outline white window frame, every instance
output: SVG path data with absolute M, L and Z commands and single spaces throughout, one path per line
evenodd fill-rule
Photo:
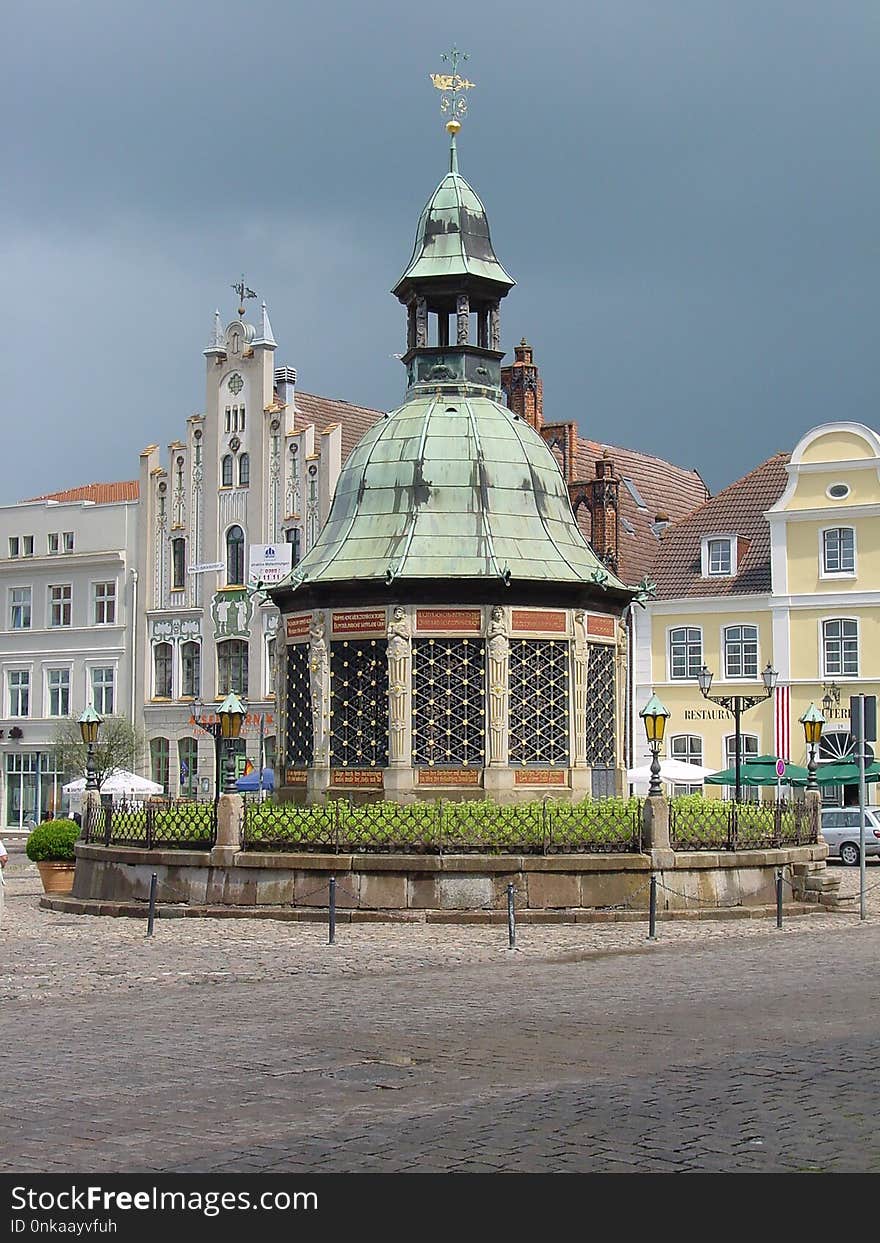
M 729 533 L 719 532 L 705 535 L 701 538 L 701 574 L 703 578 L 734 578 L 738 572 L 738 535 Z M 710 545 L 715 542 L 726 542 L 729 548 L 730 566 L 729 571 L 713 571 L 710 567 Z
M 823 679 L 829 678 L 851 680 L 859 678 L 861 669 L 861 634 L 860 619 L 856 617 L 833 615 L 819 619 L 819 638 L 820 664 Z M 843 650 L 841 647 L 841 671 L 831 671 L 828 667 L 825 628 L 826 624 L 834 622 L 850 622 L 854 624 L 856 629 L 856 672 L 843 673 Z M 843 644 L 845 638 L 841 636 L 837 641 Z
M 19 666 L 7 669 L 6 674 L 6 684 L 8 715 L 9 719 L 28 719 L 31 715 L 31 695 L 33 688 L 32 666 Z M 24 687 L 18 685 L 15 689 L 18 695 L 18 707 L 21 708 L 21 690 L 25 691 L 27 695 L 27 712 L 13 711 L 13 693 L 12 676 L 25 674 L 27 681 Z
M 820 528 L 819 535 L 819 557 L 820 579 L 826 579 L 835 580 L 856 578 L 858 561 L 856 530 L 854 526 L 838 523 Z M 851 531 L 852 539 L 853 564 L 852 569 L 832 570 L 827 569 L 825 537 L 828 532 L 846 530 Z
M 91 704 L 100 715 L 114 715 L 117 706 L 118 676 L 118 668 L 115 662 L 105 664 L 90 664 L 87 668 L 87 703 Z M 111 674 L 110 686 L 112 699 L 112 706 L 108 709 L 105 704 L 103 695 L 100 707 L 96 701 L 95 692 L 95 675 L 98 670 L 109 670 Z M 106 690 L 106 683 L 102 689 Z
M 72 695 L 72 671 L 69 665 L 63 666 L 51 666 L 45 669 L 44 674 L 45 686 L 44 690 L 45 698 L 45 717 L 55 719 L 71 715 Z M 57 686 L 53 687 L 51 679 L 53 674 L 67 674 L 66 686 Z M 52 699 L 53 689 L 59 696 L 59 711 L 55 712 L 52 709 Z M 67 701 L 66 710 L 61 711 L 60 694 L 64 689 L 67 693 Z
M 9 559 L 18 559 L 21 555 L 21 538 L 17 536 L 9 536 Z
M 60 551 L 60 534 L 57 532 L 47 534 L 47 554 L 51 556 L 59 555 Z
M 680 760 L 683 762 L 703 765 L 704 743 L 702 735 L 684 733 L 670 736 L 668 740 L 668 758 Z M 692 794 L 703 794 L 703 783 L 687 783 L 675 782 L 672 791 L 674 797 Z M 692 749 L 689 744 L 685 749 L 687 753 L 685 757 L 675 754 L 674 743 L 680 740 L 687 740 L 688 744 L 694 739 L 699 743 L 699 758 L 693 758 L 691 754 Z
M 62 532 L 62 548 L 64 554 L 70 554 L 74 552 L 75 546 L 75 532 L 72 531 Z
M 673 672 L 672 634 L 680 630 L 698 632 L 700 649 L 699 660 L 700 666 L 704 661 L 704 639 L 702 626 L 695 626 L 687 624 L 679 624 L 667 628 L 666 644 L 668 681 L 681 682 L 696 680 L 697 673 L 686 672 L 683 676 Z M 686 636 L 684 648 L 688 649 L 693 641 Z M 690 664 L 689 655 L 686 653 L 686 665 L 689 671 Z
M 727 621 L 721 628 L 720 635 L 720 645 L 724 682 L 756 682 L 760 675 L 761 662 L 760 657 L 760 628 L 756 622 Z M 755 630 L 755 647 L 756 653 L 754 674 L 745 674 L 735 675 L 731 674 L 728 664 L 727 642 L 727 631 L 735 629 L 742 629 L 747 626 Z M 739 640 L 738 643 L 742 646 L 747 640 Z
M 72 625 L 72 583 L 54 583 L 47 586 L 48 603 L 48 624 L 50 629 L 69 629 Z M 61 610 L 61 615 L 63 619 L 65 604 L 68 611 L 68 621 L 53 622 L 53 610 L 56 603 L 53 599 L 52 592 L 56 589 L 62 591 L 66 589 L 68 593 L 67 598 L 57 602 Z
M 27 557 L 34 557 L 34 535 L 27 535 L 22 537 L 22 556 Z
M 118 580 L 96 580 L 92 582 L 92 602 L 93 624 L 100 627 L 117 625 Z M 112 596 L 105 596 L 99 599 L 98 588 L 112 587 Z M 113 607 L 113 620 L 106 620 L 106 607 L 109 602 Z M 99 603 L 104 605 L 105 620 L 99 620 L 98 612 Z
M 14 632 L 32 629 L 33 617 L 33 590 L 31 585 L 21 585 L 8 587 L 7 612 L 9 620 L 9 630 Z M 27 607 L 27 624 L 16 626 L 14 622 L 14 609 Z M 12 598 L 15 592 L 27 592 L 27 601 L 16 601 Z

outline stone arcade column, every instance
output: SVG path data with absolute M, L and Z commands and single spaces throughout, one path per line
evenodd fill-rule
M 578 799 L 591 793 L 591 775 L 586 756 L 586 722 L 589 664 L 589 648 L 587 640 L 587 621 L 585 609 L 576 609 L 573 616 L 574 637 L 572 645 L 573 693 L 572 735 L 570 740 L 572 797 Z
M 486 634 L 488 700 L 486 726 L 486 749 L 484 781 L 487 794 L 495 794 L 512 788 L 512 774 L 509 769 L 509 658 L 508 619 L 506 610 L 498 605 L 492 607 Z
M 327 628 L 327 616 L 324 610 L 314 612 L 309 632 L 309 674 L 314 746 L 314 757 L 308 780 L 308 796 L 310 800 L 321 795 L 328 789 L 330 782 L 330 681 L 329 654 L 326 636 Z
M 392 795 L 413 791 L 412 744 L 411 718 L 412 714 L 411 641 L 412 625 L 407 610 L 399 605 L 393 607 L 387 630 L 389 753 L 389 763 L 384 776 L 386 791 Z

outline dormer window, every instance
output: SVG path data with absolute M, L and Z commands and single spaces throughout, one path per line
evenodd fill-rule
M 703 577 L 733 577 L 737 571 L 737 538 L 733 535 L 705 536 L 702 541 L 701 552 L 701 571 Z

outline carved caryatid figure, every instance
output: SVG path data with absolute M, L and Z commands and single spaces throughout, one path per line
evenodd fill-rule
M 487 644 L 489 664 L 489 764 L 506 764 L 509 644 L 503 607 L 493 606 L 487 634 Z
M 329 762 L 329 731 L 327 727 L 329 706 L 329 676 L 328 653 L 326 638 L 326 622 L 322 613 L 315 614 L 309 629 L 309 665 L 311 706 L 312 710 L 315 763 L 320 766 Z
M 389 759 L 391 764 L 408 764 L 407 743 L 409 736 L 409 718 L 411 642 L 411 625 L 405 609 L 395 605 L 387 630 L 388 689 L 389 703 Z
M 586 764 L 586 720 L 589 654 L 587 635 L 587 619 L 585 610 L 579 609 L 574 612 L 574 704 L 575 708 L 573 750 L 575 765 Z

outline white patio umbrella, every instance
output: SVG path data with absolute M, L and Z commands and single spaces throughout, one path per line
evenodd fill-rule
M 162 785 L 126 770 L 115 770 L 106 778 L 101 787 L 101 793 L 114 795 L 119 797 L 142 798 L 146 796 L 163 794 L 164 790 Z M 62 788 L 65 794 L 81 794 L 86 789 L 86 778 L 82 777 L 67 784 Z
M 702 783 L 706 777 L 715 771 L 711 768 L 693 764 L 670 758 L 660 758 L 660 780 L 667 783 L 696 784 Z M 651 774 L 649 764 L 627 771 L 627 781 L 634 784 L 650 781 Z

